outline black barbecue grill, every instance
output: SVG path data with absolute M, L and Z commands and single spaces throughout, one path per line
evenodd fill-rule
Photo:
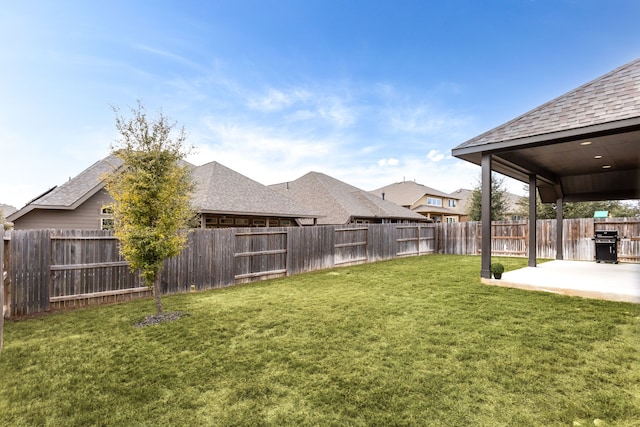
M 618 263 L 617 252 L 618 232 L 613 230 L 596 230 L 594 239 L 595 243 L 595 261 L 599 263 L 600 262 Z

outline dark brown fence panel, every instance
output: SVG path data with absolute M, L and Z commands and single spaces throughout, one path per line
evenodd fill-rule
M 211 231 L 213 235 L 213 264 L 211 282 L 207 288 L 218 288 L 233 285 L 235 281 L 235 261 L 234 256 L 236 252 L 236 244 L 235 229 L 215 229 Z
M 364 263 L 367 262 L 368 234 L 369 226 L 343 226 L 335 229 L 335 259 L 334 263 L 336 266 L 340 265 Z
M 288 258 L 287 263 L 289 275 L 298 274 L 304 272 L 330 268 L 334 267 L 335 255 L 334 257 L 335 233 L 335 226 L 318 226 L 316 227 L 294 227 L 288 228 Z
M 7 301 L 5 294 L 5 279 L 7 275 L 4 268 L 5 262 L 5 251 L 4 224 L 0 223 L 0 352 L 2 351 L 3 343 L 3 331 L 5 312 L 5 301 Z
M 194 264 L 198 264 L 197 256 L 199 250 L 205 250 L 202 246 L 202 237 L 190 232 L 187 238 L 187 245 L 179 255 L 165 260 L 160 276 L 161 290 L 162 294 L 171 294 L 187 292 L 191 289 L 191 285 L 196 285 L 194 274 L 195 276 Z
M 368 262 L 372 262 L 394 258 L 397 256 L 397 235 L 396 224 L 373 224 L 368 226 L 368 233 L 366 238 L 367 244 L 367 256 Z
M 74 307 L 126 300 L 139 295 L 146 295 L 148 291 L 137 272 L 131 272 L 127 263 L 119 253 L 118 242 L 111 232 L 99 230 L 59 230 L 50 232 L 50 276 L 49 299 L 51 309 Z
M 9 273 L 11 286 L 10 292 L 11 308 L 12 315 L 23 316 L 49 310 L 49 273 L 50 243 L 48 230 L 28 230 L 22 231 L 18 230 L 11 233 Z
M 260 230 L 244 229 L 238 229 L 236 234 L 235 273 L 234 279 L 238 282 L 249 282 L 259 278 L 263 279 L 283 276 L 287 274 L 287 233 L 286 229 L 269 228 Z
M 396 252 L 397 256 L 412 256 L 419 255 L 420 243 L 420 230 L 419 226 L 406 226 L 402 225 L 397 227 L 396 248 Z

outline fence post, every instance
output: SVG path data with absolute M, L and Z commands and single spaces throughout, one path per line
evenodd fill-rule
M 6 274 L 4 268 L 4 224 L 0 224 L 0 353 L 2 352 L 3 344 L 3 334 L 4 310 L 5 301 L 4 300 L 4 283 Z

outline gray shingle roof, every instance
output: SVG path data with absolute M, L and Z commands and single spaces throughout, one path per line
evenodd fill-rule
M 17 211 L 17 209 L 13 206 L 5 204 L 0 204 L 0 210 L 5 217 Z
M 275 190 L 248 178 L 216 162 L 212 162 L 196 167 L 194 171 L 194 178 L 197 183 L 197 189 L 193 198 L 193 202 L 200 212 L 249 214 L 288 217 L 298 218 L 319 216 L 312 210 L 305 206 Z
M 461 200 L 456 208 L 459 214 L 467 214 L 469 210 L 471 201 L 473 196 L 473 190 L 461 188 L 451 193 Z M 522 196 L 509 192 L 505 192 L 506 212 L 510 214 L 516 213 L 519 209 L 519 203 L 524 196 Z
M 385 200 L 388 200 L 402 206 L 412 205 L 425 195 L 449 198 L 456 198 L 449 194 L 412 181 L 404 181 L 402 182 L 394 183 L 371 191 L 370 193 L 380 196 L 384 191 L 385 195 Z
M 53 208 L 71 208 L 78 203 L 93 195 L 96 191 L 104 186 L 103 179 L 105 175 L 112 173 L 121 166 L 122 161 L 113 155 L 110 155 L 105 158 L 95 163 L 76 176 L 65 183 L 55 188 L 34 200 L 29 204 L 40 207 Z
M 324 174 L 316 172 L 310 172 L 292 182 L 277 184 L 270 186 L 275 189 L 326 216 L 318 219 L 318 224 L 347 224 L 352 217 L 365 218 L 380 218 L 397 219 L 416 221 L 426 221 L 424 217 L 420 215 L 389 201 Z
M 465 142 L 459 145 L 456 149 L 480 146 L 497 142 L 510 141 L 527 137 L 575 129 L 632 118 L 640 117 L 640 58 L 639 58 L 534 109 L 506 123 Z
M 249 214 L 298 218 L 313 218 L 319 216 L 308 208 L 272 189 L 248 178 L 216 162 L 196 167 L 187 162 L 183 162 L 191 168 L 198 187 L 193 198 L 194 205 L 200 212 Z M 104 187 L 104 177 L 118 169 L 122 165 L 122 161 L 113 155 L 109 155 L 86 169 L 74 178 L 36 198 L 26 206 L 11 216 L 12 221 L 34 209 L 73 209 Z

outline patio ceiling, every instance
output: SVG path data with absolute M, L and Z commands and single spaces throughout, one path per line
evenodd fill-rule
M 481 165 L 482 154 L 491 154 L 493 170 L 524 182 L 529 182 L 529 175 L 535 174 L 537 187 L 543 202 L 550 203 L 560 198 L 566 201 L 590 201 L 632 199 L 640 199 L 640 58 L 488 132 L 466 142 L 451 151 L 454 156 Z

